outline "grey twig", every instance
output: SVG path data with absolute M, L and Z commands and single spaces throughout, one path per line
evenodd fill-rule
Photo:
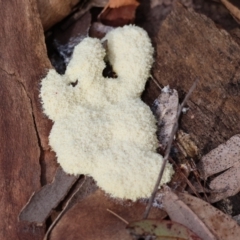
M 163 163 L 161 167 L 159 175 L 153 191 L 143 216 L 143 219 L 147 219 L 148 216 L 150 211 L 159 186 L 161 181 L 166 164 L 169 157 L 170 152 L 173 140 L 175 135 L 178 128 L 178 121 L 181 114 L 183 108 L 185 104 L 194 90 L 199 80 L 200 79 L 196 79 L 195 81 L 188 92 L 180 106 L 178 108 L 178 112 L 175 121 L 175 123 L 172 130 L 167 147 L 164 158 L 163 159 Z

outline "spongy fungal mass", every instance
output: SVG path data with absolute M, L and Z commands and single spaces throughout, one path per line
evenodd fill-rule
M 158 143 L 156 135 L 156 121 L 149 107 L 141 101 L 140 96 L 145 86 L 153 60 L 153 49 L 147 33 L 141 28 L 134 26 L 126 26 L 109 32 L 102 41 L 107 40 L 107 50 L 105 50 L 100 40 L 88 37 L 75 47 L 72 58 L 64 75 L 59 75 L 55 70 L 51 69 L 42 81 L 40 94 L 45 114 L 54 122 L 49 138 L 49 144 L 56 153 L 58 161 L 65 172 L 72 174 L 84 174 L 92 176 L 100 188 L 113 197 L 135 200 L 149 197 L 152 191 L 162 164 L 162 156 L 156 153 Z M 110 62 L 118 78 L 104 78 L 102 74 L 106 58 Z M 172 167 L 168 162 L 161 184 L 170 181 L 173 171 Z

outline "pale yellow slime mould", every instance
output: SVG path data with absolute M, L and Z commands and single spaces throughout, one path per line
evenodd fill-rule
M 107 52 L 103 47 L 100 40 L 87 37 L 75 47 L 72 58 L 64 75 L 59 75 L 55 70 L 51 69 L 42 81 L 40 94 L 45 114 L 55 122 L 49 137 L 50 145 L 57 155 L 58 160 L 64 171 L 70 174 L 84 174 L 92 176 L 96 181 L 98 186 L 113 197 L 135 200 L 141 198 L 148 198 L 152 192 L 162 164 L 162 156 L 156 153 L 158 142 L 156 136 L 156 121 L 149 107 L 141 101 L 140 96 L 145 86 L 153 60 L 153 49 L 147 33 L 141 28 L 134 26 L 124 26 L 108 33 L 104 40 L 107 40 Z M 116 79 L 104 78 L 102 74 L 105 64 L 104 60 L 105 56 L 109 60 L 118 76 Z M 165 170 L 161 184 L 170 181 L 173 171 L 172 166 L 168 163 Z M 78 83 L 73 87 L 72 83 Z

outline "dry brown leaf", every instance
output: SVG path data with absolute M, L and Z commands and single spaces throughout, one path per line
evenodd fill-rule
M 182 201 L 179 198 L 176 194 L 169 190 L 165 189 L 162 200 L 164 210 L 167 212 L 172 221 L 174 221 L 182 224 L 188 228 L 196 234 L 201 238 L 205 240 L 210 240 L 217 239 L 208 228 L 199 218 L 197 214 L 195 213 Z
M 165 149 L 167 145 L 174 126 L 175 125 L 178 109 L 179 103 L 178 94 L 176 90 L 172 89 L 170 89 L 168 85 L 162 89 L 161 93 L 157 99 L 154 102 L 152 109 L 156 116 L 158 121 L 158 139 L 162 148 Z
M 235 220 L 232 219 L 230 215 L 225 214 L 208 203 L 198 198 L 197 198 L 185 193 L 181 193 L 179 194 L 178 195 L 179 199 L 185 203 L 198 217 L 210 230 L 216 237 L 217 239 L 222 240 L 228 240 L 239 239 L 240 233 L 240 227 Z
M 51 212 L 52 209 L 56 207 L 59 203 L 66 195 L 71 187 L 76 181 L 79 177 L 68 175 L 59 167 L 54 178 L 53 182 L 42 187 L 39 191 L 34 193 L 27 204 L 20 213 L 19 218 L 20 221 L 25 221 L 43 224 L 44 222 Z
M 194 232 L 204 240 L 209 239 L 229 240 L 238 239 L 240 234 L 240 226 L 229 216 L 225 214 L 219 210 L 215 208 L 208 203 L 198 198 L 192 196 L 186 193 L 177 193 L 178 195 L 170 191 L 166 190 L 163 199 L 163 204 L 164 208 L 167 212 L 172 220 L 180 223 L 186 226 Z
M 227 197 L 236 195 L 240 190 L 240 162 L 235 164 L 229 169 L 225 172 L 221 174 L 211 181 L 211 182 L 209 186 L 210 188 L 213 192 L 211 192 L 209 197 L 208 198 L 210 202 L 216 202 Z
M 240 5 L 239 1 L 223 0 L 221 0 L 222 4 L 226 6 L 225 7 L 229 10 L 232 15 L 236 20 L 239 24 L 240 22 Z
M 123 240 L 132 239 L 125 228 L 127 224 L 106 210 L 109 209 L 124 219 L 128 222 L 141 219 L 146 204 L 139 202 L 133 203 L 129 202 L 119 202 L 118 200 L 109 198 L 103 191 L 99 189 L 72 207 L 61 219 L 57 224 L 50 235 L 50 240 L 66 240 L 64 239 L 72 240 L 78 239 L 99 240 L 97 239 L 112 240 L 119 239 Z M 166 216 L 165 212 L 159 209 L 154 208 L 149 216 L 152 218 L 156 218 L 161 219 Z
M 83 178 L 75 184 L 74 190 L 70 195 L 70 196 L 64 199 L 63 203 L 63 207 L 61 212 L 57 214 L 48 229 L 43 240 L 45 240 L 49 239 L 49 235 L 56 224 L 60 221 L 62 217 L 71 207 L 75 205 L 76 202 L 80 201 L 97 190 L 98 188 L 96 185 L 94 180 L 90 177 L 84 176 L 84 178 Z
M 216 148 L 211 151 L 202 158 L 198 164 L 198 168 L 201 174 L 205 181 L 208 177 L 220 172 L 225 171 L 219 175 L 213 180 L 211 182 L 209 186 L 213 192 L 210 194 L 209 199 L 211 202 L 215 202 L 227 197 L 232 196 L 236 194 L 240 191 L 240 135 L 235 135 L 226 142 L 220 145 Z
M 118 8 L 124 6 L 133 5 L 137 7 L 139 4 L 140 3 L 136 0 L 109 0 L 108 5 L 108 7 L 113 8 Z
M 231 167 L 240 161 L 240 135 L 236 135 L 232 137 L 227 141 L 227 142 L 220 145 L 216 148 L 211 151 L 203 157 L 200 161 L 198 165 L 198 168 L 201 173 L 202 177 L 206 180 L 208 177 L 225 170 Z
M 99 19 L 103 24 L 116 27 L 121 26 L 132 23 L 134 23 L 135 17 L 135 11 L 139 4 L 138 1 L 134 0 L 109 0 L 108 4 L 105 7 L 102 11 L 99 16 Z
M 132 236 L 133 236 L 133 239 L 152 239 L 165 240 L 163 239 L 172 240 L 201 240 L 199 237 L 187 228 L 181 224 L 172 221 L 162 220 L 145 219 L 145 220 L 136 221 L 129 224 L 128 224 L 127 228 Z
M 117 8 L 108 8 L 103 11 L 102 12 L 99 17 L 99 19 L 103 24 L 115 27 L 123 26 L 129 24 L 134 23 L 135 18 L 135 14 L 136 6 L 132 5 L 128 5 L 130 6 L 124 6 Z

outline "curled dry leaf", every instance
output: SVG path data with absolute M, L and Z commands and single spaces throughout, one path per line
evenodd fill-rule
M 165 191 L 163 202 L 164 208 L 167 212 L 172 220 L 180 223 L 186 226 L 204 240 L 209 239 L 230 240 L 234 239 L 238 239 L 240 234 L 240 228 L 236 222 L 229 216 L 225 214 L 219 210 L 215 208 L 208 203 L 200 199 L 185 193 L 179 193 L 177 195 L 170 191 Z
M 170 89 L 168 85 L 162 89 L 161 93 L 158 98 L 154 101 L 152 108 L 153 111 L 158 121 L 158 139 L 162 148 L 165 149 L 167 145 L 171 135 L 174 125 L 176 121 L 179 103 L 178 94 L 176 90 L 174 89 Z
M 213 192 L 210 194 L 209 199 L 211 202 L 215 202 L 227 197 L 232 196 L 236 194 L 240 191 L 240 135 L 235 135 L 226 142 L 220 145 L 216 148 L 211 151 L 202 158 L 198 164 L 198 168 L 204 180 L 206 180 L 208 177 L 220 172 L 225 171 L 212 180 L 210 184 L 210 188 Z
M 57 224 L 50 235 L 50 240 L 63 240 L 67 239 L 69 240 L 78 239 L 99 240 L 97 239 L 112 240 L 119 239 L 130 240 L 131 238 L 126 229 L 126 225 L 127 224 L 106 210 L 108 209 L 120 216 L 122 218 L 129 222 L 141 219 L 146 204 L 141 202 L 118 201 L 118 200 L 109 198 L 103 191 L 99 189 L 79 202 L 68 211 L 65 214 Z M 166 213 L 159 209 L 153 208 L 149 217 L 161 219 L 166 217 Z
M 164 210 L 167 212 L 172 221 L 174 221 L 184 225 L 196 234 L 201 238 L 205 240 L 210 240 L 217 239 L 203 222 L 199 219 L 198 215 L 191 210 L 183 201 L 181 201 L 177 195 L 171 191 L 165 189 L 165 193 L 163 195 L 162 201 Z
M 104 24 L 117 27 L 118 26 L 122 26 L 127 24 L 134 23 L 135 17 L 135 13 L 137 6 L 138 8 L 139 2 L 136 0 L 109 0 L 108 4 L 105 7 L 99 16 L 99 20 Z
M 171 240 L 179 240 L 177 239 L 186 240 L 201 240 L 199 237 L 187 228 L 181 224 L 175 222 L 163 220 L 140 220 L 142 221 L 138 221 L 130 223 L 127 227 L 127 228 L 132 236 L 136 239 L 157 239 L 162 240 L 166 239 Z
M 208 203 L 198 198 L 197 198 L 185 193 L 181 193 L 179 194 L 178 195 L 179 199 L 185 203 L 198 217 L 210 230 L 216 237 L 217 239 L 222 240 L 228 240 L 239 239 L 240 233 L 240 227 L 229 215 L 225 214 Z
M 73 184 L 77 181 L 78 177 L 74 176 L 68 175 L 59 167 L 57 171 L 54 179 L 52 183 L 44 186 L 37 192 L 33 194 L 26 206 L 24 207 L 19 216 L 19 221 L 25 221 L 43 224 L 44 222 L 51 212 L 67 194 Z

